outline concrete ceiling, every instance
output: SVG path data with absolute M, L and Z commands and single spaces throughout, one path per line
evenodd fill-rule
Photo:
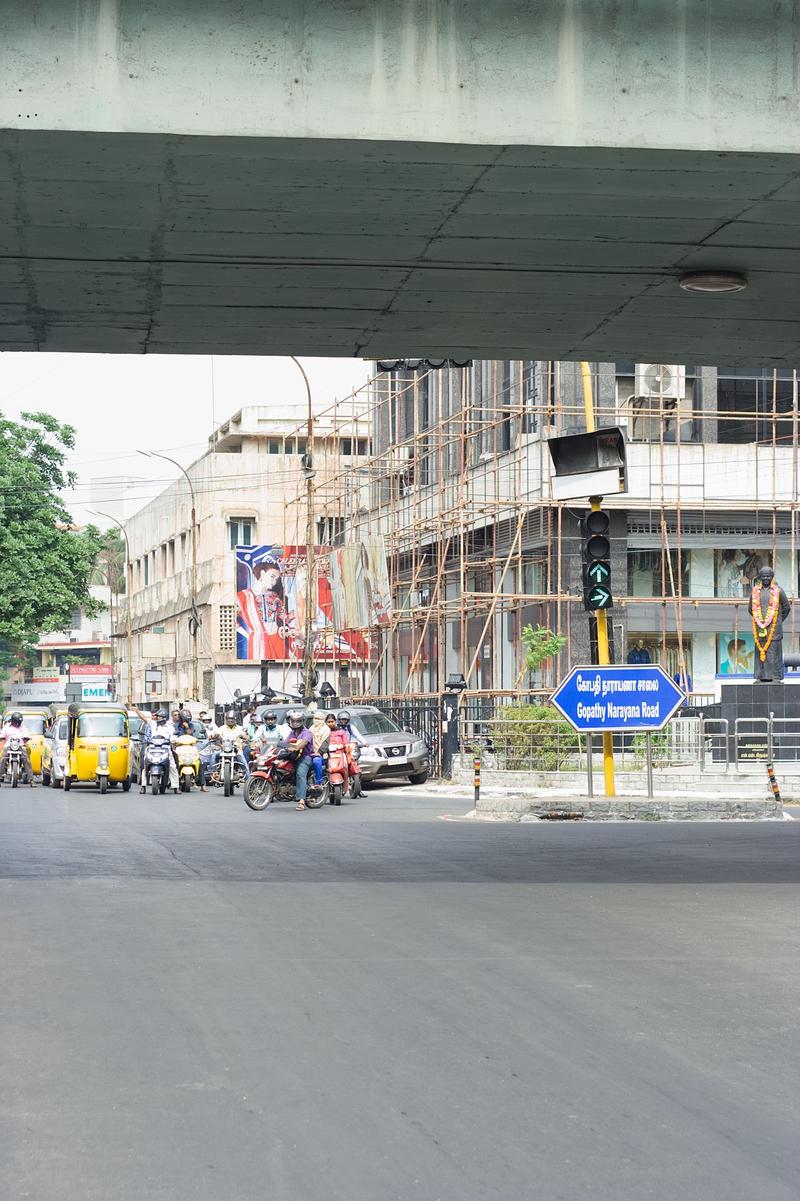
M 0 139 L 0 349 L 104 352 L 550 358 L 796 366 L 800 361 L 800 156 L 691 151 L 470 146 L 417 143 L 5 130 Z M 751 283 L 743 294 L 716 297 L 687 296 L 676 285 L 681 271 L 704 268 L 742 271 Z

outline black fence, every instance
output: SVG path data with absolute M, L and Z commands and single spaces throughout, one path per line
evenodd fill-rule
M 403 729 L 417 734 L 425 740 L 429 749 L 430 775 L 439 778 L 442 774 L 441 706 L 438 698 L 399 698 L 369 696 L 357 701 L 351 697 L 349 704 L 368 704 L 377 708 L 393 720 Z

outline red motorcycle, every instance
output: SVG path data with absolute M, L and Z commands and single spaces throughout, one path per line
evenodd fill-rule
M 296 794 L 296 760 L 290 752 L 278 747 L 271 747 L 260 756 L 244 787 L 244 800 L 252 810 L 259 811 L 268 807 L 273 800 L 294 801 Z M 305 804 L 308 809 L 319 809 L 327 803 L 330 793 L 330 784 L 326 775 L 321 785 L 316 784 L 310 774 L 308 784 L 308 791 Z

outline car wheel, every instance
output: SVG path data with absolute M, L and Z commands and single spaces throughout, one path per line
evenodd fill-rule
M 409 779 L 412 785 L 420 785 L 425 783 L 428 779 L 428 770 L 424 770 L 420 772 L 411 774 Z
M 43 786 L 48 787 L 51 785 L 51 778 L 50 774 L 43 769 L 42 772 L 42 782 Z

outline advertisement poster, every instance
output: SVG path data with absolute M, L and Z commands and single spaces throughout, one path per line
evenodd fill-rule
M 752 632 L 740 631 L 736 634 L 731 632 L 718 635 L 718 674 L 726 676 L 737 675 L 753 675 L 755 647 Z
M 305 547 L 279 544 L 235 547 L 237 620 L 236 633 L 237 660 L 250 661 L 301 662 L 303 657 L 307 594 Z M 341 631 L 334 619 L 329 550 L 320 548 L 315 552 L 316 600 L 312 621 L 315 661 L 324 662 L 370 659 L 370 639 L 356 632 Z
M 384 541 L 383 536 L 370 536 L 354 544 L 336 548 L 331 551 L 331 581 L 335 623 L 338 629 L 353 630 L 386 627 L 390 624 L 392 608 Z

